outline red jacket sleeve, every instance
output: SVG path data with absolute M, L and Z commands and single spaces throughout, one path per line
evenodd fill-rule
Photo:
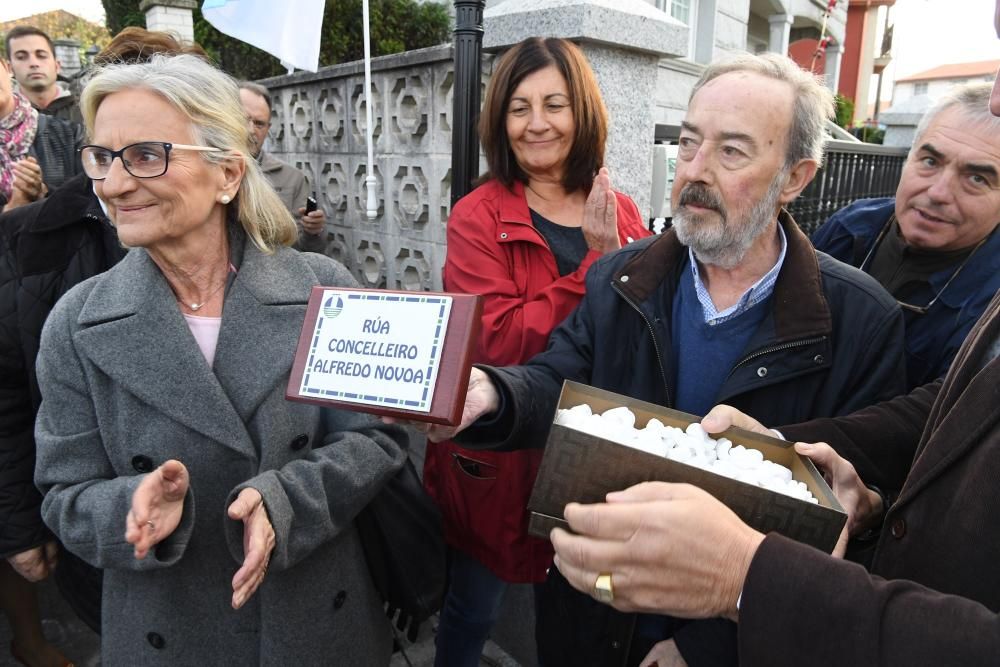
M 548 253 L 549 268 L 534 260 L 545 255 L 533 254 L 526 269 L 530 272 L 543 272 L 542 287 L 521 292 L 512 260 L 512 249 L 496 241 L 497 210 L 480 201 L 470 206 L 456 205 L 448 222 L 447 240 L 448 248 L 444 271 L 444 285 L 450 291 L 484 295 L 484 304 L 477 362 L 501 366 L 521 363 L 544 350 L 550 333 L 578 304 L 584 293 L 584 279 L 588 269 L 602 254 L 589 250 L 576 271 L 562 277 L 558 276 L 554 259 L 547 248 L 539 247 L 539 253 Z M 619 236 L 623 244 L 649 235 L 634 201 L 618 193 Z

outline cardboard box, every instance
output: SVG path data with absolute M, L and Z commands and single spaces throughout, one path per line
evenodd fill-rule
M 546 538 L 553 527 L 567 527 L 562 512 L 568 502 L 592 503 L 603 502 L 608 492 L 624 489 L 645 481 L 685 482 L 698 486 L 722 501 L 750 526 L 764 533 L 773 531 L 828 552 L 832 551 L 847 519 L 845 512 L 811 461 L 795 452 L 792 443 L 738 429 L 732 429 L 712 437 L 727 437 L 735 444 L 759 449 L 768 460 L 791 468 L 794 479 L 805 483 L 819 503 L 814 504 L 610 441 L 553 422 L 542 462 L 528 505 L 530 534 Z M 563 386 L 558 408 L 569 408 L 586 402 L 596 414 L 621 405 L 629 408 L 636 414 L 636 428 L 641 428 L 654 416 L 666 425 L 683 428 L 701 418 L 582 384 L 566 381 Z

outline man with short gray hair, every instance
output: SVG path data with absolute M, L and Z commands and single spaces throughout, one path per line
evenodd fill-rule
M 870 274 L 900 302 L 906 322 L 907 385 L 909 390 L 943 376 L 964 339 L 1000 286 L 1000 234 L 994 233 L 1000 220 L 1000 119 L 989 113 L 991 83 L 973 83 L 957 87 L 926 113 L 918 128 L 894 198 L 860 200 L 837 212 L 812 236 L 815 247 Z
M 271 124 L 272 101 L 269 91 L 263 86 L 254 82 L 245 81 L 240 83 L 240 98 L 247 115 L 253 147 L 253 155 L 258 161 L 265 176 L 296 221 L 299 232 L 298 239 L 293 247 L 298 250 L 323 253 L 325 249 L 325 233 L 326 217 L 322 207 L 318 207 L 313 211 L 306 213 L 306 201 L 310 194 L 305 175 L 302 171 L 278 159 L 263 149 Z

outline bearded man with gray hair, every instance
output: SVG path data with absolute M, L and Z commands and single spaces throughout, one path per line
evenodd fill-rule
M 790 423 L 807 418 L 841 415 L 903 392 L 903 320 L 895 301 L 870 276 L 816 251 L 784 208 L 812 179 L 821 160 L 825 121 L 833 114 L 832 94 L 822 84 L 782 55 L 744 55 L 708 68 L 694 89 L 682 127 L 673 193 L 675 225 L 660 236 L 636 242 L 595 262 L 587 275 L 585 296 L 577 309 L 552 333 L 547 350 L 519 368 L 476 367 L 472 372 L 459 441 L 465 446 L 510 449 L 543 446 L 563 380 L 573 380 L 698 415 L 722 401 L 768 423 Z M 735 628 L 725 620 L 683 624 L 663 617 L 628 616 L 575 591 L 553 567 L 539 605 L 537 636 L 543 664 L 637 665 L 656 644 L 661 666 L 677 649 L 691 665 L 735 663 Z M 452 436 L 456 429 L 430 428 L 431 440 Z

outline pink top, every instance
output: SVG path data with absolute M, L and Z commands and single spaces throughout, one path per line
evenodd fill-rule
M 221 325 L 221 317 L 207 317 L 183 314 L 188 326 L 209 366 L 212 367 Z

